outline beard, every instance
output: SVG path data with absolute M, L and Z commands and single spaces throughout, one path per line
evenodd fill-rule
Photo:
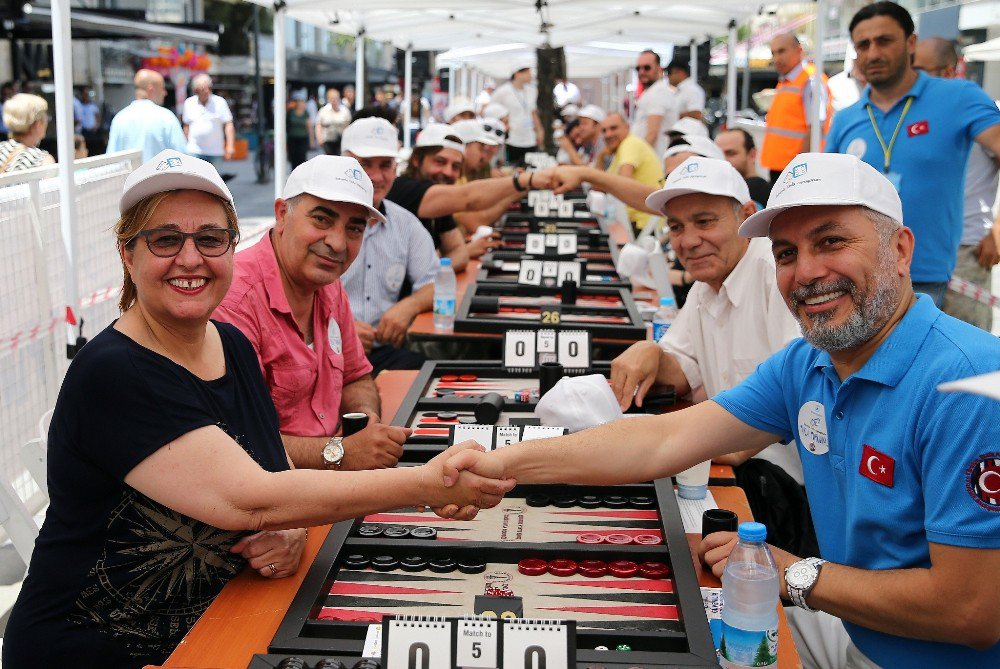
M 788 300 L 792 314 L 798 322 L 804 339 L 814 347 L 829 352 L 840 351 L 856 347 L 873 338 L 891 317 L 898 304 L 899 281 L 895 280 L 894 267 L 895 260 L 889 243 L 880 244 L 874 275 L 876 281 L 866 293 L 862 293 L 854 282 L 845 278 L 800 288 L 792 292 Z M 806 299 L 824 294 L 842 291 L 848 292 L 855 308 L 845 322 L 837 326 L 830 322 L 834 316 L 834 311 L 810 316 L 811 325 L 807 325 L 799 313 L 799 308 Z

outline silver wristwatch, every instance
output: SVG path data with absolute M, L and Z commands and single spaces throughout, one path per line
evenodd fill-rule
M 807 605 L 806 598 L 813 588 L 818 578 L 821 567 L 826 561 L 819 558 L 809 557 L 794 563 L 785 569 L 785 577 L 789 599 L 795 605 L 808 611 L 816 611 Z
M 345 452 L 343 444 L 343 437 L 333 436 L 326 443 L 323 448 L 322 453 L 323 460 L 326 467 L 340 470 Z

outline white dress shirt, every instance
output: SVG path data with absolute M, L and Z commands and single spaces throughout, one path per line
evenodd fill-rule
M 696 282 L 690 291 L 685 305 L 658 344 L 676 358 L 693 391 L 703 387 L 707 396 L 712 397 L 721 391 L 733 387 L 753 373 L 759 364 L 800 335 L 798 324 L 792 316 L 777 288 L 774 263 L 769 239 L 756 237 L 750 241 L 747 251 L 716 293 L 706 282 Z M 801 485 L 803 481 L 802 470 L 796 446 L 792 444 L 773 444 L 755 456 L 778 465 Z
M 693 78 L 687 77 L 676 86 L 680 100 L 680 113 L 695 111 L 703 112 L 706 104 L 706 94 L 703 88 L 696 83 Z
M 665 78 L 661 78 L 643 92 L 636 105 L 634 119 L 630 127 L 631 133 L 642 139 L 646 139 L 649 116 L 661 116 L 662 118 L 658 134 L 653 143 L 653 147 L 658 157 L 662 156 L 669 144 L 669 138 L 666 134 L 679 118 L 680 108 L 680 100 L 676 92 L 668 83 Z

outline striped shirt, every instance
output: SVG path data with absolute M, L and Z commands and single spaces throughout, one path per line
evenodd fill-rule
M 355 319 L 377 326 L 385 312 L 399 301 L 404 281 L 409 281 L 414 292 L 433 282 L 439 265 L 431 237 L 418 218 L 402 207 L 388 200 L 383 200 L 380 208 L 388 219 L 388 224 L 376 222 L 367 226 L 358 256 L 342 276 L 341 281 L 348 296 Z
M 0 143 L 0 165 L 5 165 L 3 172 L 21 171 L 41 166 L 49 153 L 37 148 L 28 147 L 15 140 L 11 139 Z M 12 159 L 11 155 L 16 153 Z

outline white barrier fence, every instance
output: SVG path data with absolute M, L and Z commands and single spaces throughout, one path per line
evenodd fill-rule
M 72 310 L 76 320 L 83 323 L 83 335 L 90 339 L 118 316 L 117 303 L 122 277 L 112 231 L 118 216 L 117 204 L 127 175 L 141 163 L 141 152 L 128 151 L 74 161 L 77 255 L 71 264 L 68 260 L 60 228 L 57 165 L 0 176 L 0 438 L 0 475 L 11 481 L 22 500 L 36 499 L 38 490 L 19 459 L 18 450 L 29 440 L 38 436 L 38 419 L 54 405 L 61 381 L 69 363 L 66 356 L 67 318 L 66 272 L 74 272 L 79 292 L 79 305 Z

